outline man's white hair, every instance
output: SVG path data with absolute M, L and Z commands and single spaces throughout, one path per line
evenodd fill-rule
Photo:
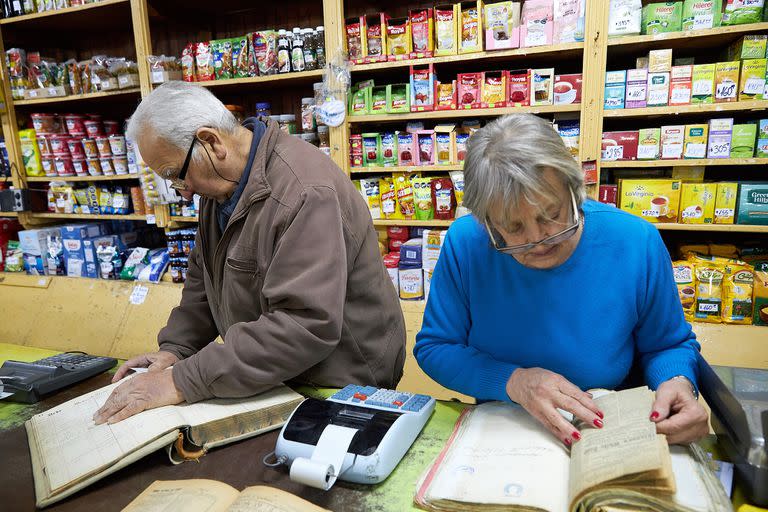
M 126 132 L 128 138 L 137 142 L 139 133 L 149 130 L 153 137 L 162 139 L 186 153 L 198 129 L 202 127 L 210 127 L 230 134 L 235 132 L 239 124 L 233 114 L 209 91 L 204 87 L 181 81 L 172 81 L 160 86 L 143 99 L 129 120 Z M 197 158 L 197 150 L 192 157 Z

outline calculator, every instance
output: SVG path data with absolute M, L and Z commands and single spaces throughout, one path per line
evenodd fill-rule
M 0 381 L 4 392 L 11 393 L 7 400 L 24 403 L 36 403 L 47 395 L 113 368 L 117 363 L 117 359 L 109 357 L 95 356 L 82 353 L 67 352 L 48 357 L 34 362 L 6 361 L 0 367 Z

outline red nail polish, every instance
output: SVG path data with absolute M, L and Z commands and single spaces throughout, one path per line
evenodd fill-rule
M 597 415 L 600 419 L 604 419 L 604 413 L 601 411 L 597 411 Z
M 651 415 L 651 419 L 653 420 L 657 419 L 660 415 L 657 411 L 653 411 Z
M 595 419 L 593 422 L 594 425 L 598 428 L 603 428 L 603 422 L 599 419 Z
M 570 438 L 566 438 L 564 441 L 567 446 L 571 446 L 571 440 Z
M 572 434 L 572 437 L 577 441 L 581 439 L 581 436 L 579 432 L 578 431 L 574 431 Z

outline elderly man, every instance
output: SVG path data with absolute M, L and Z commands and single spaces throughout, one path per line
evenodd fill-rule
M 343 172 L 313 146 L 281 131 L 275 122 L 251 118 L 241 126 L 219 100 L 203 87 L 175 81 L 158 88 L 143 100 L 130 120 L 127 135 L 136 142 L 145 163 L 188 200 L 196 193 L 202 196 L 197 244 L 189 258 L 189 268 L 180 305 L 172 311 L 166 327 L 158 334 L 159 351 L 135 357 L 122 366 L 112 381 L 121 380 L 133 367 L 146 367 L 150 370 L 120 385 L 94 417 L 96 423 L 116 422 L 149 408 L 216 397 L 242 397 L 256 394 L 285 381 L 337 387 L 350 383 L 393 388 L 402 376 L 405 348 L 405 329 L 399 302 L 381 260 L 375 231 L 363 199 Z M 220 335 L 224 344 L 213 342 Z
M 476 132 L 470 140 L 466 159 L 464 205 L 474 212 L 451 225 L 433 277 L 422 329 L 417 338 L 414 354 L 424 371 L 445 386 L 480 399 L 516 401 L 568 446 L 582 436 L 556 409 L 566 410 L 589 425 L 602 429 L 604 417 L 586 390 L 592 388 L 616 388 L 627 382 L 633 365 L 642 370 L 646 384 L 657 391 L 650 419 L 672 444 L 694 441 L 708 432 L 706 411 L 696 400 L 697 353 L 700 347 L 684 317 L 672 273 L 670 257 L 658 232 L 651 224 L 628 213 L 585 198 L 584 175 L 549 122 L 527 113 L 503 117 Z

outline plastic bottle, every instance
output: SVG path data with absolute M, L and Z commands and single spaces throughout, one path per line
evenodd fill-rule
M 291 67 L 294 72 L 300 72 L 305 70 L 305 64 L 303 42 L 301 35 L 298 28 L 294 28 L 294 40 L 291 52 Z
M 286 35 L 284 30 L 281 30 L 279 34 L 278 43 L 278 73 L 287 73 L 291 71 L 291 52 Z
M 315 37 L 312 29 L 303 29 L 304 46 L 304 50 L 305 70 L 313 70 L 317 69 L 316 54 L 316 48 Z
M 326 65 L 325 42 L 325 35 L 324 26 L 318 26 L 316 29 L 315 46 L 316 60 L 318 69 L 323 69 Z

